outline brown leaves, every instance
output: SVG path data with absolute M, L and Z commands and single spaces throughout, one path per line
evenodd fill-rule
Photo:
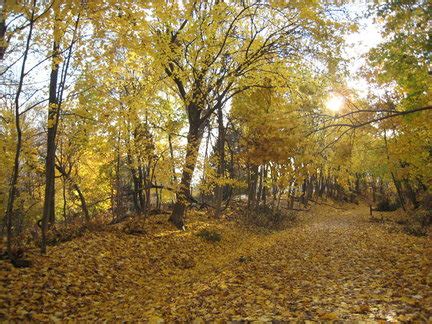
M 209 221 L 206 215 L 191 215 L 188 232 L 177 231 L 156 216 L 140 223 L 134 223 L 134 227 L 146 229 L 147 234 L 143 236 L 130 235 L 123 232 L 123 225 L 111 227 L 109 231 L 87 234 L 80 238 L 52 248 L 48 257 L 33 256 L 34 267 L 29 269 L 15 269 L 9 263 L 1 262 L 0 316 L 4 319 L 17 320 L 57 321 L 72 320 L 94 321 L 103 319 L 108 321 L 131 320 L 193 320 L 199 318 L 203 320 L 286 320 L 303 319 L 328 321 L 367 320 L 406 321 L 411 320 L 428 321 L 432 313 L 431 266 L 432 245 L 429 238 L 417 238 L 398 233 L 387 233 L 380 224 L 369 224 L 361 215 L 368 215 L 364 210 L 337 212 L 321 208 L 319 213 L 302 213 L 300 223 L 296 227 L 276 232 L 256 233 L 233 222 Z M 205 229 L 217 231 L 222 237 L 221 241 L 210 244 L 195 234 Z

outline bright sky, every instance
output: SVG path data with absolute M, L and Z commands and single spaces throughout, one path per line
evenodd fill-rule
M 350 59 L 349 69 L 351 73 L 351 76 L 348 80 L 348 86 L 354 89 L 363 97 L 367 95 L 368 84 L 367 81 L 356 76 L 362 66 L 365 62 L 364 55 L 372 48 L 379 44 L 382 40 L 380 32 L 380 26 L 373 22 L 372 18 L 364 18 L 360 20 L 358 32 L 350 34 L 346 38 L 347 44 L 345 50 L 345 58 Z M 361 0 L 348 5 L 347 8 L 355 15 L 363 15 L 367 9 L 367 3 L 363 3 Z

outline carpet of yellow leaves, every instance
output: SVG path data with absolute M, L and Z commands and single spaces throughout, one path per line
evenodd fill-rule
M 253 230 L 233 221 L 216 221 L 199 212 L 193 215 L 185 232 L 173 230 L 160 215 L 142 221 L 146 234 L 130 235 L 121 230 L 122 223 L 102 231 L 89 233 L 78 239 L 50 248 L 48 256 L 31 255 L 33 268 L 15 269 L 5 261 L 0 261 L 0 319 L 48 321 L 78 320 L 85 321 L 106 320 L 110 321 L 125 320 L 257 320 L 262 321 L 300 319 L 325 320 L 411 320 L 432 321 L 432 241 L 430 237 L 415 237 L 400 233 L 391 233 L 380 224 L 367 222 L 368 212 L 366 208 L 349 206 L 343 211 L 321 206 L 311 212 L 300 214 L 298 224 L 275 232 Z M 211 243 L 196 235 L 202 229 L 215 230 L 223 236 L 221 242 Z

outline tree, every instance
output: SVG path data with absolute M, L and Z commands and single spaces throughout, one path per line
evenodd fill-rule
M 14 257 L 12 253 L 12 223 L 14 215 L 14 206 L 17 190 L 17 184 L 19 176 L 20 163 L 20 159 L 22 147 L 22 132 L 20 116 L 20 97 L 21 97 L 24 80 L 26 73 L 26 65 L 29 53 L 30 43 L 31 43 L 34 25 L 36 18 L 35 14 L 36 6 L 36 0 L 33 0 L 30 14 L 28 18 L 28 34 L 26 39 L 19 77 L 14 100 L 14 115 L 15 121 L 16 141 L 15 154 L 11 176 L 9 191 L 5 216 L 7 231 L 7 250 L 9 258 L 13 259 Z
M 190 194 L 191 181 L 204 129 L 211 115 L 230 100 L 234 96 L 248 89 L 268 87 L 268 78 L 277 79 L 282 83 L 282 70 L 286 63 L 300 55 L 312 55 L 323 39 L 326 30 L 330 29 L 329 20 L 323 13 L 319 4 L 309 7 L 298 3 L 279 6 L 257 1 L 248 1 L 241 4 L 233 2 L 216 2 L 187 2 L 183 9 L 174 2 L 162 7 L 155 8 L 156 19 L 151 36 L 154 44 L 152 49 L 155 60 L 165 71 L 183 102 L 189 124 L 185 161 L 182 168 L 181 187 L 170 220 L 179 228 L 183 228 L 185 211 L 187 198 Z M 334 42 L 338 42 L 338 37 L 334 37 Z
M 77 9 L 72 7 L 69 3 L 62 6 L 57 0 L 53 5 L 53 24 L 52 59 L 49 88 L 47 127 L 47 151 L 45 167 L 45 193 L 44 206 L 42 218 L 42 242 L 41 249 L 42 253 L 46 253 L 46 234 L 48 227 L 48 223 L 54 224 L 55 219 L 55 175 L 56 139 L 58 126 L 67 77 L 73 51 L 73 46 L 77 40 L 77 35 L 80 19 L 80 12 L 74 13 Z M 60 45 L 64 37 L 69 23 L 73 22 L 73 30 L 70 42 L 67 46 L 67 49 L 61 49 Z M 63 61 L 63 65 L 59 80 L 60 62 Z M 63 59 L 62 52 L 66 53 Z M 62 21 L 65 25 L 60 25 Z

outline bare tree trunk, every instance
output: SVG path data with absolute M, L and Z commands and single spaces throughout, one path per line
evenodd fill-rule
M 404 211 L 406 211 L 405 203 L 400 186 L 400 184 L 396 177 L 394 173 L 391 169 L 390 162 L 390 157 L 388 147 L 386 131 L 384 128 L 384 139 L 386 151 L 387 158 L 389 165 L 390 173 L 394 184 L 396 188 L 397 193 L 399 198 L 399 200 Z
M 263 205 L 266 206 L 267 200 L 267 187 L 266 182 L 268 170 L 268 165 L 266 164 L 264 164 L 263 169 L 263 173 L 261 181 L 262 183 L 262 197 Z
M 63 179 L 62 184 L 62 189 L 63 207 L 63 219 L 66 220 L 67 220 L 67 204 L 66 187 L 66 181 L 67 180 Z
M 131 154 L 130 145 L 130 144 L 129 140 L 127 144 L 128 146 L 127 159 L 131 175 L 133 186 L 133 191 L 132 196 L 135 210 L 137 214 L 141 214 L 141 207 L 139 203 L 138 196 L 142 186 L 140 185 L 138 176 L 137 175 L 137 170 L 135 169 Z
M 140 189 L 138 193 L 138 196 L 141 214 L 145 212 L 146 200 L 143 190 L 144 189 Z M 139 158 L 138 174 L 138 178 L 139 188 L 142 188 L 144 185 L 144 177 L 141 159 Z
M 294 208 L 295 198 L 295 183 L 294 183 L 290 191 L 288 196 L 290 197 L 289 206 L 290 209 L 293 209 Z
M 55 167 L 56 145 L 56 138 L 60 115 L 62 101 L 67 75 L 72 54 L 72 49 L 75 42 L 80 16 L 78 15 L 75 23 L 74 30 L 67 57 L 64 64 L 59 87 L 57 87 L 58 79 L 60 51 L 59 42 L 54 36 L 53 49 L 52 68 L 50 77 L 49 92 L 48 128 L 47 147 L 47 152 L 45 168 L 45 196 L 42 220 L 42 233 L 41 252 L 46 254 L 46 234 L 48 227 L 48 223 L 53 224 L 55 221 Z M 54 35 L 58 34 L 58 20 L 57 13 L 55 10 Z
M 47 152 L 45 164 L 45 192 L 44 205 L 42 219 L 42 253 L 46 253 L 46 247 L 45 245 L 48 223 L 53 224 L 55 221 L 55 162 L 56 140 L 57 126 L 59 118 L 59 109 L 57 93 L 57 88 L 59 69 L 59 43 L 54 39 L 53 47 L 52 68 L 50 77 L 49 92 L 49 99 L 47 127 Z M 57 21 L 54 24 L 54 34 L 57 34 Z
M 79 196 L 80 201 L 82 210 L 84 214 L 84 216 L 86 223 L 88 223 L 90 222 L 90 218 L 86 201 L 84 196 L 77 183 L 74 182 L 73 185 L 74 188 L 77 192 Z
M 324 193 L 325 189 L 325 182 L 324 175 L 322 171 L 322 169 L 320 173 L 319 188 L 318 194 L 319 198 L 320 196 L 321 198 Z
M 251 207 L 255 207 L 256 197 L 257 186 L 258 178 L 258 166 L 254 165 L 253 165 L 248 169 L 252 169 L 250 171 L 250 177 L 248 185 L 249 186 L 248 195 L 248 208 Z
M 206 167 L 208 156 L 208 150 L 211 132 L 211 130 L 210 121 L 207 125 L 207 129 L 208 129 L 205 147 L 205 149 L 203 161 L 203 171 L 201 181 L 201 183 L 205 183 L 206 177 Z M 200 195 L 202 204 L 203 202 L 204 204 L 204 192 L 201 190 Z
M 121 162 L 120 149 L 120 134 L 118 134 L 116 151 L 116 179 L 115 184 L 116 190 L 115 188 L 116 193 L 115 204 L 115 213 L 118 218 L 119 215 L 122 211 L 122 198 L 121 187 L 120 166 Z
M 220 180 L 224 177 L 225 167 L 225 130 L 223 120 L 222 105 L 218 105 L 217 109 L 219 138 L 218 139 L 218 151 L 219 163 L 217 173 Z M 220 218 L 223 196 L 223 192 L 224 186 L 219 183 L 216 187 L 216 207 L 215 216 Z
M 86 201 L 84 196 L 79 186 L 70 176 L 70 171 L 69 173 L 65 170 L 63 166 L 57 165 L 55 165 L 56 169 L 60 172 L 64 180 L 64 182 L 68 181 L 71 185 L 73 189 L 77 192 L 80 200 L 81 208 L 83 212 L 86 223 L 90 222 L 90 218 Z
M 134 160 L 132 155 L 131 132 L 130 117 L 128 117 L 126 121 L 127 129 L 126 145 L 127 149 L 126 157 L 131 176 L 132 181 L 133 189 L 132 197 L 135 211 L 137 214 L 141 214 L 141 207 L 139 203 L 138 196 L 142 186 L 139 182 L 139 178 L 138 178 L 136 165 L 134 164 Z M 133 133 L 134 139 L 136 138 L 136 127 Z
M 373 176 L 372 178 L 371 184 L 372 198 L 372 202 L 375 203 L 376 201 L 376 180 Z
M 255 203 L 256 201 L 256 206 L 259 206 L 260 203 L 262 198 L 263 179 L 263 167 L 262 164 L 259 168 L 259 175 L 258 186 L 257 197 Z
M 15 127 L 17 134 L 17 140 L 16 144 L 14 162 L 9 189 L 9 192 L 5 217 L 7 230 L 7 248 L 8 256 L 11 260 L 13 258 L 12 251 L 12 221 L 14 214 L 14 204 L 16 196 L 19 173 L 20 156 L 22 147 L 22 133 L 20 121 L 20 114 L 19 110 L 20 106 L 19 101 L 22 90 L 23 83 L 25 75 L 25 69 L 33 30 L 36 0 L 33 1 L 33 2 L 28 34 L 21 68 L 20 77 L 15 98 Z
M 63 208 L 63 218 L 66 222 L 67 220 L 66 212 L 67 208 L 67 204 L 66 185 L 66 180 L 63 176 L 62 178 L 62 190 Z M 61 139 L 60 144 L 60 164 L 64 165 L 63 164 L 63 142 Z
M 6 50 L 7 46 L 6 33 L 7 28 L 6 23 L 6 16 L 4 12 L 4 9 L 5 5 L 4 1 L 1 1 L 0 4 L 2 4 L 2 8 L 0 14 L 0 60 L 3 60 Z
M 160 192 L 156 186 L 155 190 L 156 198 L 156 204 L 155 208 L 156 210 L 160 210 L 161 208 L 161 195 L 162 189 L 160 189 Z M 157 181 L 154 182 L 157 187 Z
M 172 213 L 169 219 L 177 228 L 182 229 L 184 228 L 184 218 L 186 207 L 187 198 L 190 194 L 192 176 L 195 168 L 203 133 L 198 120 L 192 120 L 190 123 L 187 139 L 186 155 L 180 184 L 180 188 L 177 194 L 177 200 L 174 205 Z
M 406 194 L 412 205 L 415 209 L 419 207 L 419 203 L 417 199 L 416 193 L 410 183 L 408 179 L 405 178 L 403 181 L 404 186 L 406 189 Z
M 172 162 L 172 171 L 173 183 L 175 184 L 177 183 L 177 179 L 175 169 L 174 156 L 174 152 L 172 142 L 172 138 L 171 134 L 168 134 L 168 139 L 170 154 Z

